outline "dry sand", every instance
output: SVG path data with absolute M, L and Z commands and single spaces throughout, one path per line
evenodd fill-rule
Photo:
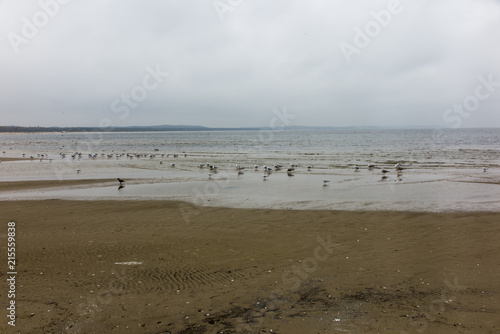
M 17 256 L 16 327 L 6 325 L 7 283 L 3 283 L 0 295 L 2 310 L 0 333 L 271 333 L 498 333 L 500 329 L 500 213 L 464 213 L 442 214 L 428 213 L 305 211 L 249 209 L 202 208 L 183 203 L 159 201 L 75 201 L 52 200 L 0 202 L 2 259 L 6 262 L 6 233 L 8 220 L 17 223 Z M 2 266 L 1 281 L 6 282 L 6 266 Z

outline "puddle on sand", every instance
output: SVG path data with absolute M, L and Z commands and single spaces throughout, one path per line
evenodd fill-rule
M 90 185 L 86 188 L 79 187 L 78 189 L 66 188 L 44 190 L 11 192 L 0 193 L 0 199 L 6 200 L 55 198 L 92 200 L 97 199 L 159 199 L 187 201 L 198 205 L 258 208 L 359 210 L 399 210 L 422 211 L 500 211 L 500 186 L 497 184 L 477 182 L 463 182 L 455 175 L 405 173 L 402 178 L 390 174 L 384 181 L 378 172 L 361 174 L 356 172 L 355 177 L 343 175 L 300 174 L 290 177 L 283 173 L 273 173 L 264 181 L 261 173 L 246 173 L 240 176 L 226 173 L 215 174 L 211 178 L 199 173 L 186 173 L 182 181 L 157 183 L 127 184 L 123 187 Z M 323 182 L 325 178 L 329 180 L 326 187 Z

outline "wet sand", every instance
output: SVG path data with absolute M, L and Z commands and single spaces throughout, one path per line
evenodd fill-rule
M 15 328 L 7 325 L 5 284 L 0 295 L 3 307 L 0 333 L 9 333 L 302 333 L 497 333 L 500 329 L 500 243 L 500 213 L 432 213 L 239 209 L 198 207 L 187 203 L 168 201 L 79 201 L 48 200 L 44 201 L 0 201 L 3 222 L 0 237 L 2 252 L 6 253 L 7 221 L 16 221 L 17 290 L 16 295 L 17 316 Z M 6 270 L 0 272 L 0 279 L 5 282 Z
M 0 182 L 0 191 L 15 191 L 37 189 L 49 189 L 61 187 L 81 186 L 88 185 L 99 185 L 108 184 L 111 182 L 117 183 L 116 179 L 86 179 L 84 180 L 35 180 L 27 182 L 25 181 L 16 181 Z
M 25 158 L 11 157 L 7 157 L 3 156 L 1 157 L 0 158 L 0 162 L 8 162 L 17 161 L 34 160 L 30 158 Z

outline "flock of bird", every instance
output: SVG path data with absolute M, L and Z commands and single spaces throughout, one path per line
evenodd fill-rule
M 170 158 L 168 157 L 178 158 L 179 154 L 175 153 L 171 154 L 133 153 L 124 153 L 126 152 L 116 153 L 112 149 L 110 153 L 89 153 L 87 157 L 94 160 L 98 158 L 115 159 L 125 158 L 129 159 L 140 158 L 146 158 L 153 159 L 158 156 L 162 158 Z M 282 164 L 275 164 L 271 166 L 262 166 L 263 173 L 262 178 L 265 182 L 268 180 L 273 172 L 279 171 L 285 168 Z M 210 170 L 207 177 L 211 180 L 218 171 L 219 167 L 208 162 L 197 165 L 201 169 L 206 168 Z M 238 176 L 243 174 L 245 169 L 253 169 L 255 172 L 261 170 L 261 166 L 257 165 L 248 168 L 243 166 L 240 164 L 236 164 L 235 169 L 237 170 Z M 402 172 L 406 168 L 404 164 L 398 162 L 394 167 L 397 173 L 398 178 L 401 180 Z M 299 166 L 298 164 L 291 164 L 286 169 L 287 175 L 291 177 Z M 84 156 L 82 152 L 74 152 L 68 155 L 70 158 L 79 160 Z M 49 158 L 48 154 L 37 154 L 36 157 L 41 162 L 44 160 L 52 161 L 53 159 Z M 388 177 L 387 175 L 390 171 L 386 169 L 381 170 L 382 175 L 381 179 L 385 181 Z M 120 188 L 124 188 L 125 180 L 118 178 Z M 374 164 L 369 164 L 365 167 L 369 170 L 377 168 Z M 358 172 L 363 168 L 358 165 L 354 165 L 354 171 Z M 327 186 L 330 181 L 331 180 L 323 179 L 323 186 Z M 307 171 L 312 171 L 313 167 L 311 164 L 306 166 Z M 60 157 L 64 159 L 67 157 L 67 153 L 60 153 Z M 488 171 L 487 167 L 483 167 L 483 173 Z M 171 161 L 170 166 L 175 167 L 175 163 Z M 29 159 L 35 159 L 34 155 L 30 155 Z M 76 172 L 80 173 L 82 169 L 77 169 Z M 163 165 L 163 159 L 158 162 Z M 186 153 L 181 154 L 185 157 L 187 157 Z M 21 156 L 26 157 L 24 153 Z M 156 148 L 155 152 L 159 150 Z
M 282 170 L 285 166 L 277 164 L 272 167 L 267 166 L 263 166 L 264 173 L 261 178 L 266 181 L 274 171 Z M 212 179 L 214 175 L 218 172 L 218 166 L 209 163 L 203 164 L 204 163 L 197 165 L 200 169 L 204 168 L 208 168 L 212 172 L 208 173 L 208 178 Z M 294 176 L 294 172 L 297 167 L 300 167 L 296 164 L 290 164 L 290 166 L 287 170 L 287 176 Z M 245 168 L 241 164 L 236 164 L 235 167 L 238 173 L 238 175 L 242 175 Z M 404 164 L 399 163 L 395 165 L 395 168 L 398 172 L 398 176 L 400 176 L 401 172 L 404 168 Z M 382 179 L 386 179 L 387 177 L 385 174 L 390 172 L 387 170 L 382 168 Z M 117 178 L 121 189 L 124 186 L 125 180 Z M 330 181 L 331 180 L 323 179 L 323 186 L 327 186 Z M 357 172 L 362 168 L 358 165 L 355 165 L 354 168 L 355 172 Z M 258 165 L 254 165 L 253 168 L 254 171 L 258 171 L 261 167 Z M 375 165 L 370 164 L 367 166 L 369 170 L 375 169 Z M 306 170 L 311 171 L 313 167 L 310 165 L 308 165 Z M 171 167 L 175 167 L 175 163 L 171 163 Z M 160 165 L 164 162 L 160 160 Z
M 240 164 L 236 164 L 235 167 L 238 176 L 243 175 L 246 168 L 255 171 L 263 170 L 262 180 L 267 181 L 273 172 L 279 171 L 285 168 L 282 164 L 276 164 L 269 166 L 265 165 L 261 167 L 260 165 L 254 165 L 248 168 L 243 166 Z M 220 168 L 216 165 L 208 162 L 206 163 L 200 163 L 197 168 L 204 169 L 209 169 L 208 178 L 210 181 L 218 172 Z M 300 166 L 297 164 L 290 164 L 290 166 L 286 168 L 286 172 L 289 177 L 294 176 L 295 169 Z M 402 171 L 406 167 L 401 163 L 397 163 L 395 167 L 398 176 L 401 176 Z M 385 174 L 389 173 L 389 170 L 383 169 L 381 171 L 383 175 L 381 180 L 385 180 L 387 177 Z M 125 181 L 121 178 L 117 178 L 121 189 L 124 185 Z M 376 169 L 376 166 L 372 164 L 368 164 L 366 169 L 371 170 Z M 328 186 L 329 180 L 323 178 L 323 186 Z M 354 165 L 354 171 L 357 172 L 362 168 L 358 165 Z M 307 171 L 312 171 L 313 167 L 311 164 L 306 166 Z M 133 155 L 137 157 L 144 157 L 144 155 Z M 152 159 L 155 155 L 147 155 Z M 175 167 L 175 163 L 171 163 L 171 167 Z M 173 154 L 174 157 L 178 157 L 178 154 Z M 163 164 L 162 159 L 158 163 Z M 168 153 L 166 156 L 170 156 Z

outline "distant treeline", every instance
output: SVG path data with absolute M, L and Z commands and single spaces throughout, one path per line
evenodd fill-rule
M 195 131 L 214 130 L 200 126 L 167 126 L 142 126 L 120 127 L 106 127 L 108 128 L 100 127 L 40 127 L 38 126 L 34 127 L 12 126 L 0 126 L 0 132 L 18 132 L 22 133 L 45 132 L 131 132 L 154 131 Z
M 116 127 L 44 127 L 34 126 L 30 127 L 18 126 L 0 126 L 0 133 L 12 132 L 17 133 L 55 132 L 141 132 L 166 131 L 229 131 L 252 130 L 267 130 L 271 131 L 292 130 L 370 130 L 397 129 L 422 129 L 426 127 L 409 127 L 405 128 L 401 127 L 375 127 L 371 126 L 355 127 L 330 127 L 300 126 L 289 126 L 274 128 L 266 127 L 228 128 L 214 128 L 192 125 L 158 125 L 156 126 L 138 126 Z

